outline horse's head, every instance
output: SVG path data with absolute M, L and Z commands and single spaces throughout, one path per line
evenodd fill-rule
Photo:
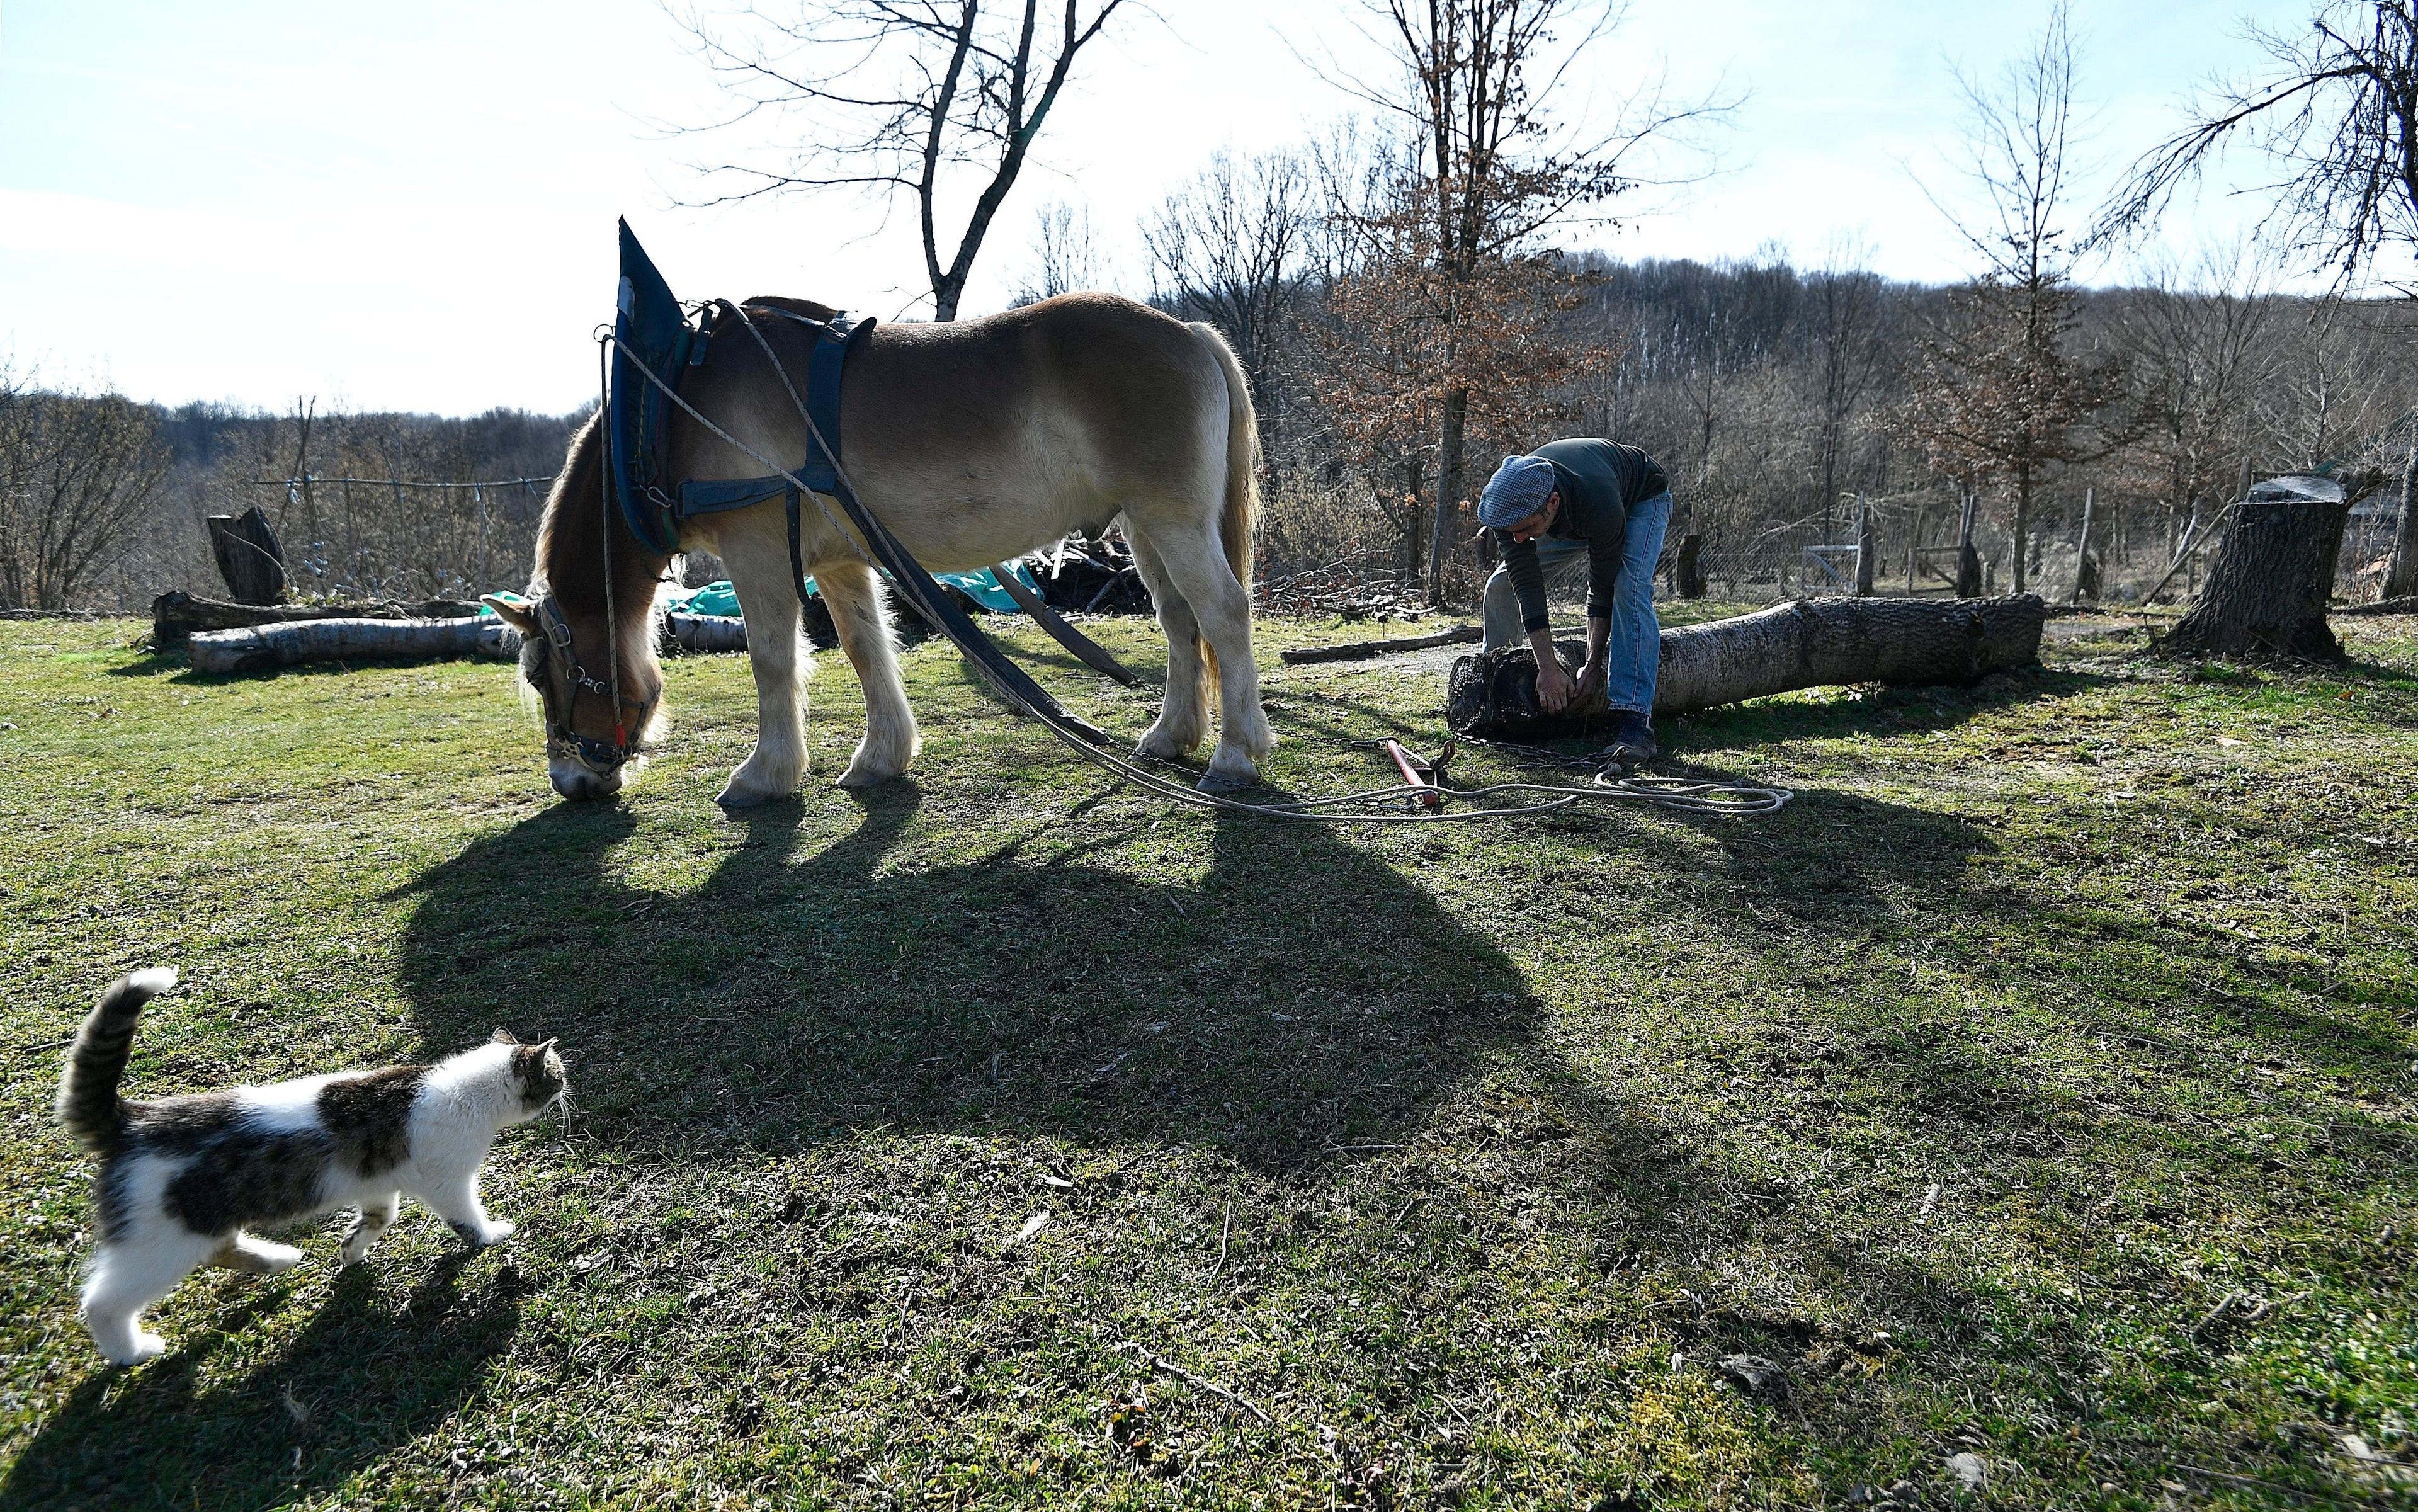
M 492 593 L 482 600 L 522 635 L 520 677 L 542 705 L 550 783 L 560 795 L 573 800 L 603 799 L 618 792 L 640 772 L 662 724 L 662 674 L 655 651 L 651 604 L 622 618 L 617 647 L 607 615 L 567 610 L 551 589 L 540 586 L 535 599 Z

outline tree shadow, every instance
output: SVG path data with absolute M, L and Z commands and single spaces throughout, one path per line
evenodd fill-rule
M 770 1151 L 790 1151 L 859 1127 L 1023 1130 L 1090 1141 L 1207 1142 L 1262 1171 L 1292 1170 L 1406 1125 L 1483 1055 L 1531 1033 L 1538 1007 L 1515 964 L 1391 867 L 1317 827 L 1220 815 L 1205 871 L 1171 880 L 1101 857 L 1151 821 L 1111 821 L 1098 843 L 1033 859 L 1033 832 L 1005 836 L 986 853 L 936 864 L 895 853 L 915 821 L 921 794 L 895 785 L 863 797 L 861 821 L 843 833 L 817 833 L 801 804 L 773 805 L 737 821 L 701 884 L 671 890 L 639 883 L 641 825 L 624 809 L 558 806 L 470 848 L 424 876 L 402 947 L 402 975 L 431 1054 L 482 1037 L 508 1003 L 516 1030 L 563 1037 L 584 1133 L 608 1143 L 645 1146 L 716 1138 Z
M 250 1509 L 287 1504 L 340 1483 L 398 1443 L 418 1438 L 479 1401 L 487 1362 L 505 1350 L 518 1326 L 517 1274 L 506 1265 L 471 1291 L 459 1283 L 472 1254 L 456 1250 L 440 1259 L 405 1298 L 381 1297 L 376 1260 L 340 1272 L 325 1303 L 289 1347 L 231 1380 L 210 1379 L 212 1341 L 276 1305 L 283 1291 L 266 1287 L 214 1336 L 171 1341 L 170 1355 L 133 1373 L 99 1370 L 49 1415 L 0 1483 L 0 1512 L 76 1506 Z

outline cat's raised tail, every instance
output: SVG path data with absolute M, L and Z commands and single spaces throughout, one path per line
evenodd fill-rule
M 130 973 L 112 984 L 80 1029 L 68 1056 L 56 1105 L 58 1120 L 85 1148 L 103 1153 L 115 1142 L 125 1114 L 119 1088 L 141 1010 L 149 1000 L 175 986 L 178 976 L 172 968 L 155 968 Z

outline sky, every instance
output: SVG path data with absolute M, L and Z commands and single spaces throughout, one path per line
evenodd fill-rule
M 562 412 L 594 395 L 594 327 L 611 314 L 615 216 L 627 216 L 681 298 L 790 293 L 888 318 L 915 315 L 923 277 L 912 208 L 836 191 L 709 207 L 698 160 L 745 158 L 777 139 L 759 122 L 704 137 L 665 130 L 717 114 L 712 82 L 656 0 L 421 0 L 410 7 L 127 0 L 0 0 L 0 359 L 56 386 L 115 389 L 141 399 L 469 414 L 498 406 Z M 1676 99 L 1737 99 L 1695 154 L 1660 167 L 1692 183 L 1636 200 L 1618 221 L 1566 238 L 1622 257 L 1742 258 L 1770 248 L 1815 263 L 1844 247 L 1892 278 L 1948 282 L 1972 273 L 1972 258 L 1924 191 L 1955 201 L 1956 69 L 1988 77 L 2027 45 L 2048 13 L 2047 0 L 1633 0 L 1621 25 L 1591 48 L 1561 99 L 1575 130 L 1654 79 Z M 1107 285 L 1140 297 L 1150 290 L 1139 223 L 1220 148 L 1245 154 L 1301 145 L 1370 110 L 1332 82 L 1336 71 L 1384 78 L 1352 23 L 1358 0 L 1160 0 L 1083 58 L 983 252 L 962 313 L 1002 309 L 1032 273 L 1041 208 L 1064 202 L 1089 217 Z M 2295 0 L 2072 0 L 2089 130 L 2082 156 L 2110 173 L 2170 128 L 2190 90 L 2214 73 L 2253 64 L 2241 23 L 2298 24 Z M 2187 262 L 2203 242 L 2238 250 L 2252 220 L 2249 197 L 2212 192 L 2180 206 L 2154 254 Z M 2085 270 L 2097 283 L 2138 272 L 2112 263 Z

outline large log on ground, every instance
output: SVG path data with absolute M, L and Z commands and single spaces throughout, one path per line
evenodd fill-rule
M 1686 712 L 1810 686 L 1875 682 L 1902 685 L 1968 684 L 1992 673 L 2034 663 L 2047 613 L 2040 597 L 2029 595 L 1939 602 L 1837 598 L 1796 602 L 1749 615 L 1663 631 L 1655 712 L 1660 715 Z M 1547 714 L 1536 699 L 1534 657 L 1524 646 L 1461 658 L 1447 682 L 1446 719 L 1452 729 L 1484 739 L 1535 740 L 1597 732 L 1609 723 L 1599 694 L 1588 707 Z
M 238 516 L 207 515 L 206 525 L 216 563 L 237 602 L 253 604 L 274 604 L 283 598 L 286 588 L 286 573 L 282 550 L 268 518 L 256 505 Z
M 189 638 L 189 650 L 194 670 L 210 673 L 230 673 L 323 662 L 346 662 L 478 656 L 507 659 L 518 656 L 519 635 L 497 619 L 466 617 L 454 619 L 320 619 L 195 634 Z
M 2348 656 L 2327 623 L 2327 607 L 2349 507 L 2340 500 L 2254 497 L 2232 506 L 2204 588 L 2172 632 L 2156 644 L 2160 653 L 2216 655 L 2340 663 Z
M 314 619 L 357 619 L 456 618 L 477 614 L 477 603 L 443 599 L 410 602 L 372 601 L 348 603 L 311 605 L 241 603 L 173 590 L 154 598 L 153 647 L 162 650 L 180 646 L 194 633 Z
M 315 663 L 477 657 L 510 660 L 519 656 L 520 634 L 495 618 L 465 616 L 431 619 L 324 618 L 193 634 L 187 642 L 195 670 L 215 673 L 248 671 Z M 745 651 L 744 622 L 733 618 L 672 613 L 664 616 L 658 641 L 664 649 L 695 652 Z

